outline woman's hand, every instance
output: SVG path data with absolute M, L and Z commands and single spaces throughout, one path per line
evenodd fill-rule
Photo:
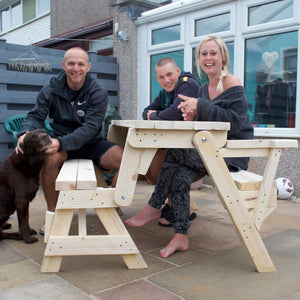
M 195 119 L 197 106 L 198 100 L 197 98 L 190 97 L 179 94 L 178 97 L 183 100 L 178 106 L 177 108 L 181 110 L 182 111 L 182 115 L 185 121 L 192 121 Z

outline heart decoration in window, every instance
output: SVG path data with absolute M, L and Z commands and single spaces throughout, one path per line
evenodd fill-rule
M 268 69 L 271 69 L 274 65 L 278 59 L 279 57 L 279 56 L 278 52 L 274 51 L 272 52 L 264 52 L 262 56 L 262 59 L 265 64 L 266 65 Z

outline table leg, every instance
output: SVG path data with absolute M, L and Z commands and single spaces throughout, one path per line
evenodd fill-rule
M 138 177 L 139 174 L 146 174 L 146 173 L 155 154 L 158 149 L 151 149 L 133 148 L 127 143 L 125 146 L 121 164 L 118 176 L 114 198 L 115 202 L 120 206 L 128 206 L 132 203 L 133 198 Z
M 142 256 L 139 252 L 127 230 L 119 216 L 118 212 L 117 212 L 116 208 L 96 208 L 95 211 L 109 235 L 122 235 L 126 236 L 131 247 L 130 247 L 132 251 L 138 253 L 128 254 L 122 254 L 122 258 L 129 269 L 146 268 L 148 267 Z
M 193 142 L 201 157 L 207 169 L 209 174 L 217 189 L 219 196 L 228 212 L 251 258 L 259 272 L 272 272 L 276 270 L 256 227 L 252 220 L 244 203 L 243 199 L 234 182 L 231 176 L 227 166 L 219 150 L 214 141 L 211 133 L 206 131 L 201 131 L 194 136 Z
M 74 212 L 74 209 L 59 209 L 55 211 L 55 214 L 49 237 L 44 256 L 41 268 L 41 272 L 59 272 L 62 260 L 62 256 L 55 256 L 51 248 L 52 243 L 51 242 L 52 236 L 67 236 L 69 232 Z
M 256 227 L 260 230 L 263 220 L 264 222 L 266 210 L 274 181 L 274 180 L 282 151 L 282 149 L 270 149 L 268 158 L 264 173 L 262 182 L 259 190 L 258 197 L 256 204 L 254 208 L 253 216 L 255 216 L 255 220 L 254 220 Z

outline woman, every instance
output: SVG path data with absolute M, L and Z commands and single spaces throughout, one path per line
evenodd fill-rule
M 225 42 L 220 37 L 212 36 L 206 36 L 199 44 L 197 48 L 196 55 L 199 76 L 201 68 L 208 76 L 210 81 L 201 86 L 198 99 L 180 95 L 180 98 L 185 100 L 178 105 L 181 110 L 185 120 L 210 121 L 219 121 L 232 123 L 228 135 L 228 139 L 253 139 L 253 129 L 247 111 L 247 102 L 244 89 L 239 79 L 228 72 L 229 56 Z M 195 149 L 170 149 L 167 153 L 154 191 L 147 206 L 139 213 L 134 217 L 124 222 L 129 226 L 134 227 L 140 227 L 162 216 L 172 223 L 175 233 L 173 238 L 166 247 L 160 250 L 160 255 L 165 258 L 177 251 L 186 251 L 189 247 L 187 233 L 189 226 L 189 195 L 191 183 L 208 174 L 204 165 Z M 229 158 L 225 160 L 230 171 L 238 171 L 242 169 L 247 169 L 249 160 L 248 158 Z M 161 209 L 168 194 L 171 194 L 172 204 L 172 208 L 166 205 Z

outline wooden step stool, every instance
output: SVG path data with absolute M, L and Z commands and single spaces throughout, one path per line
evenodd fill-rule
M 97 176 L 99 181 L 101 175 L 96 176 L 95 168 L 91 160 L 78 159 L 66 161 L 61 169 L 56 181 L 56 190 L 60 190 L 55 212 L 46 212 L 45 235 L 45 242 L 47 243 L 41 268 L 41 272 L 59 272 L 63 256 L 98 255 L 121 255 L 127 267 L 131 269 L 142 268 L 148 267 L 123 223 L 117 211 L 119 207 L 114 201 L 114 188 L 107 188 L 97 187 Z M 106 235 L 87 235 L 86 210 L 93 208 L 102 223 L 108 234 Z M 75 209 L 78 209 L 78 235 L 69 235 L 70 228 Z

